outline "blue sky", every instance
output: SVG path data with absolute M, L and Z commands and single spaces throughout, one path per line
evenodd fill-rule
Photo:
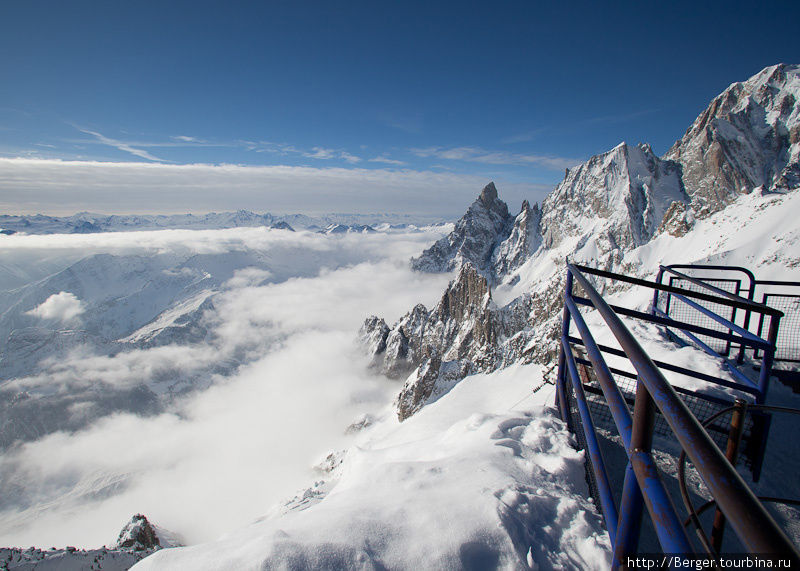
M 396 182 L 402 172 L 418 182 L 430 175 L 430 210 L 456 216 L 484 182 L 494 179 L 512 204 L 525 195 L 537 201 L 562 178 L 564 168 L 624 142 L 649 142 L 657 153 L 664 153 L 715 95 L 733 82 L 743 80 L 771 63 L 800 63 L 800 2 L 675 2 L 453 2 L 263 2 L 35 1 L 2 3 L 0 19 L 0 157 L 167 165 L 222 164 L 262 167 L 289 167 L 317 174 L 316 182 L 297 180 L 323 190 L 328 173 L 343 185 L 370 170 L 377 195 L 396 192 L 379 184 L 381 175 Z M 0 164 L 0 209 L 62 213 L 83 209 L 114 211 L 119 191 L 108 185 L 90 197 L 79 192 L 77 181 L 57 195 L 37 193 L 37 188 L 52 188 L 53 180 L 37 181 L 31 162 L 21 171 L 10 161 Z M 283 179 L 265 178 L 261 194 L 199 203 L 187 195 L 151 196 L 141 210 L 162 211 L 247 208 L 270 211 L 270 197 L 292 192 L 291 168 Z M 365 191 L 354 201 L 330 197 L 324 206 L 344 210 L 404 208 L 402 201 L 384 202 Z M 67 179 L 78 169 L 90 184 L 92 168 L 72 163 Z M 282 207 L 299 211 L 323 207 L 299 201 Z M 140 185 L 145 195 L 158 184 L 144 176 Z M 469 187 L 453 201 L 452 192 L 461 185 Z

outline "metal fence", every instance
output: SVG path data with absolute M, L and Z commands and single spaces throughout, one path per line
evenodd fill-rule
M 775 369 L 781 379 L 794 379 L 795 383 L 800 383 L 800 282 L 768 280 L 759 280 L 749 269 L 740 267 L 693 264 L 680 264 L 660 267 L 657 281 L 661 284 L 668 275 L 670 285 L 694 291 L 724 291 L 751 301 L 758 300 L 763 304 L 780 311 L 782 316 L 776 339 Z M 719 323 L 690 307 L 667 292 L 659 292 L 653 299 L 653 310 L 662 315 L 719 331 L 725 330 Z M 772 324 L 772 316 L 762 313 L 754 316 L 747 310 L 728 309 L 712 302 L 697 301 L 698 304 L 760 336 L 767 336 Z M 725 341 L 703 335 L 697 335 L 689 340 L 702 348 L 726 357 L 735 356 L 740 364 L 748 356 L 758 361 L 762 355 L 757 347 L 749 355 L 745 355 L 745 347 L 732 345 L 731 340 Z
M 652 453 L 654 436 L 665 434 L 686 453 L 733 530 L 750 553 L 781 553 L 800 565 L 800 555 L 714 442 L 721 442 L 725 427 L 703 429 L 697 417 L 708 418 L 731 403 L 702 393 L 672 387 L 661 372 L 661 368 L 736 390 L 752 401 L 761 402 L 766 394 L 778 328 L 770 326 L 768 339 L 760 338 L 732 320 L 730 313 L 715 314 L 698 302 L 717 304 L 751 314 L 766 314 L 777 325 L 781 312 L 712 286 L 713 290 L 697 291 L 568 264 L 563 324 L 557 378 L 557 400 L 560 412 L 586 450 L 592 491 L 601 510 L 614 547 L 614 568 L 624 567 L 627 555 L 636 554 L 643 511 L 646 507 L 664 553 L 692 553 L 697 549 L 689 538 L 661 478 Z M 742 375 L 735 380 L 719 379 L 669 363 L 653 362 L 618 316 L 622 315 L 655 323 L 692 335 L 705 335 L 713 339 L 762 351 L 762 369 L 757 383 Z M 592 285 L 586 275 L 652 288 L 656 293 L 665 292 L 723 326 L 722 331 L 660 315 L 608 304 Z M 605 464 L 596 427 L 601 424 L 614 426 L 629 458 L 617 504 Z M 596 309 L 623 349 L 598 345 L 577 306 L 586 305 Z M 757 469 L 759 453 L 763 452 L 768 421 L 763 417 L 745 428 L 755 451 L 753 465 Z M 624 356 L 633 371 L 609 368 L 606 355 Z M 577 296 L 572 285 L 578 285 L 586 297 Z M 573 324 L 580 337 L 570 335 Z

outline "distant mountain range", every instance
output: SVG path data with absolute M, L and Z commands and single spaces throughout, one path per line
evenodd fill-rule
M 265 227 L 289 230 L 300 229 L 330 233 L 339 233 L 349 231 L 362 231 L 366 228 L 388 230 L 417 226 L 437 224 L 446 222 L 442 217 L 383 213 L 365 214 L 330 214 L 314 217 L 301 214 L 274 215 L 269 213 L 259 214 L 244 210 L 234 212 L 212 213 L 201 215 L 188 214 L 166 215 L 107 215 L 84 212 L 66 217 L 60 217 L 41 215 L 0 215 L 0 235 L 21 232 L 28 234 L 83 233 L 136 231 L 172 229 L 220 229 L 242 227 Z

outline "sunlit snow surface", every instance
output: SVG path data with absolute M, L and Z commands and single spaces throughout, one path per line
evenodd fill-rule
M 587 496 L 582 452 L 575 451 L 573 440 L 552 408 L 543 408 L 553 400 L 553 386 L 545 385 L 534 394 L 531 386 L 540 384 L 541 372 L 538 366 L 513 366 L 499 372 L 469 376 L 443 398 L 427 406 L 400 425 L 392 416 L 365 430 L 345 454 L 341 465 L 330 475 L 336 483 L 329 493 L 315 496 L 316 487 L 311 487 L 294 507 L 274 514 L 217 542 L 160 552 L 143 561 L 136 569 L 251 569 L 267 567 L 323 569 L 479 569 L 532 567 L 544 569 L 559 568 L 604 569 L 608 566 L 610 545 L 600 519 Z

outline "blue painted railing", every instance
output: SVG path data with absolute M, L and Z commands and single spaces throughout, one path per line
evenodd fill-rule
M 584 440 L 595 493 L 614 548 L 613 559 L 615 569 L 625 567 L 628 556 L 637 553 L 642 516 L 646 507 L 664 554 L 692 554 L 696 551 L 657 468 L 652 451 L 656 415 L 665 421 L 674 439 L 692 462 L 722 514 L 747 550 L 753 553 L 781 554 L 800 565 L 800 554 L 706 431 L 679 394 L 688 395 L 725 404 L 725 400 L 671 386 L 659 367 L 735 390 L 754 401 L 763 403 L 775 348 L 774 335 L 764 339 L 718 314 L 712 318 L 727 330 L 721 331 L 673 319 L 666 314 L 648 313 L 608 304 L 589 281 L 588 275 L 661 291 L 680 298 L 699 311 L 708 311 L 697 302 L 715 303 L 739 311 L 769 316 L 776 333 L 781 312 L 736 295 L 712 290 L 694 291 L 568 263 L 557 384 L 557 402 L 561 416 Z M 699 334 L 740 346 L 759 350 L 763 353 L 761 377 L 756 384 L 745 376 L 734 376 L 735 381 L 720 379 L 675 365 L 654 362 L 620 319 L 620 314 L 691 334 Z M 628 460 L 618 505 L 615 499 L 608 468 L 604 460 L 587 392 L 591 387 L 587 380 L 589 367 L 594 376 L 592 402 L 602 397 L 622 441 Z M 622 349 L 599 345 L 579 310 L 580 305 L 595 308 Z M 625 356 L 636 374 L 609 367 L 603 354 Z M 635 399 L 625 394 L 615 376 L 636 377 Z M 755 443 L 763 448 L 766 439 L 754 434 Z M 586 298 L 575 294 L 575 285 L 585 292 Z M 570 335 L 573 323 L 580 337 Z M 633 414 L 628 406 L 632 400 Z

